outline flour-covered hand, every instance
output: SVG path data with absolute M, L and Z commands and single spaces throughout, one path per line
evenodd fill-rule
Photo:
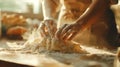
M 62 40 L 72 40 L 77 34 L 80 30 L 80 28 L 79 24 L 75 23 L 73 24 L 66 24 L 61 27 L 56 33 L 56 38 Z

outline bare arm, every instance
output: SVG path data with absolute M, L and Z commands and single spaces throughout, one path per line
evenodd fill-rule
M 83 14 L 76 20 L 74 24 L 66 25 L 60 28 L 60 30 L 58 30 L 56 34 L 56 38 L 63 40 L 71 40 L 76 36 L 78 32 L 82 32 L 85 28 L 89 27 L 93 24 L 100 20 L 100 19 L 104 14 L 106 11 L 106 10 L 110 9 L 110 0 L 92 0 L 92 2 Z
M 105 11 L 105 10 L 110 8 L 109 0 L 92 0 L 92 3 L 91 4 L 84 13 L 80 16 L 76 22 L 77 23 L 81 26 L 80 30 L 84 30 L 83 29 L 88 27 L 94 23 L 98 21 L 99 21 L 99 19 L 103 14 Z
M 55 32 L 56 32 L 57 26 L 56 28 L 57 24 L 56 26 L 56 20 L 55 22 L 56 19 L 57 11 L 59 4 L 59 0 L 42 0 L 42 4 L 43 16 L 44 17 L 43 21 L 39 27 L 41 34 L 43 37 L 47 37 L 48 35 L 52 37 L 53 37 Z M 47 31 L 46 32 L 46 30 L 47 30 Z
M 42 8 L 43 12 L 44 20 L 52 18 L 55 18 L 58 6 L 59 6 L 59 4 L 58 0 L 42 0 Z

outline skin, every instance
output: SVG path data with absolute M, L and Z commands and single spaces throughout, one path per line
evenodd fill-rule
M 57 0 L 42 0 L 42 7 L 44 20 L 53 19 L 55 19 L 58 11 L 57 9 L 59 6 L 59 1 Z
M 90 25 L 96 22 L 103 13 L 105 8 L 106 9 L 108 7 L 106 6 L 110 6 L 108 5 L 106 5 L 104 1 L 94 0 L 92 0 L 92 2 L 85 12 L 78 18 L 74 24 L 64 26 L 57 32 L 57 36 L 56 37 L 60 39 L 69 40 L 71 40 L 73 37 L 74 39 L 74 37 L 79 31 L 80 29 L 81 31 L 85 28 L 89 26 L 87 25 Z M 71 33 L 69 33 L 69 30 L 74 30 L 74 33 L 73 31 L 71 36 Z M 99 8 L 100 5 L 105 5 L 106 7 L 102 7 Z M 67 33 L 66 34 L 66 35 L 63 34 Z M 97 5 L 98 3 L 99 5 Z M 96 15 L 93 15 L 94 14 Z
M 72 40 L 70 39 L 74 38 L 75 35 L 80 31 L 84 30 L 84 28 L 86 28 L 97 22 L 102 15 L 104 14 L 106 8 L 107 9 L 108 9 L 110 5 L 107 4 L 107 0 L 105 3 L 105 1 L 97 0 L 92 0 L 92 2 L 85 12 L 76 20 L 76 23 L 69 25 L 64 26 L 58 31 L 56 35 L 58 35 L 56 37 L 60 39 L 68 40 Z M 74 30 L 74 32 L 73 32 L 69 33 L 69 29 L 70 30 Z M 63 34 L 68 33 L 67 35 L 65 35 Z M 106 7 L 101 7 L 103 5 Z M 72 33 L 72 36 L 71 34 Z M 62 36 L 64 37 L 61 37 Z
M 92 1 L 91 3 L 83 14 L 76 20 L 74 24 L 67 24 L 60 28 L 60 30 L 58 30 L 56 34 L 56 38 L 60 39 L 61 40 L 67 41 L 68 40 L 72 40 L 77 34 L 81 32 L 85 29 L 89 27 L 91 27 L 92 32 L 93 30 L 92 34 L 99 38 L 99 37 L 110 42 L 111 42 L 113 38 L 115 40 L 112 36 L 116 37 L 117 35 L 116 23 L 115 22 L 114 16 L 111 10 L 110 9 L 110 5 L 109 0 L 90 0 Z M 105 32 L 103 28 L 103 32 L 102 30 L 98 31 L 97 30 L 97 29 L 99 30 L 102 26 L 99 28 L 100 27 L 97 27 L 97 23 L 101 23 L 99 22 L 104 22 L 102 23 L 106 25 L 104 26 L 103 26 L 104 28 L 106 26 L 109 27 L 105 29 Z M 104 19 L 100 18 L 102 17 L 106 18 Z M 102 6 L 104 5 L 104 7 L 100 7 Z M 95 28 L 97 28 L 96 31 Z M 101 33 L 102 32 L 104 33 Z
M 66 24 L 59 28 L 61 29 L 57 30 L 56 35 L 55 33 L 55 38 L 58 38 L 56 39 L 66 41 L 71 40 L 79 33 L 83 31 L 87 28 L 90 28 L 91 29 L 91 33 L 96 37 L 97 37 L 98 41 L 99 41 L 101 40 L 99 39 L 104 40 L 111 44 L 112 45 L 114 45 L 115 44 L 117 40 L 116 40 L 118 35 L 115 21 L 114 15 L 111 9 L 110 8 L 111 4 L 113 3 L 115 3 L 109 0 L 90 0 L 86 1 L 82 0 L 80 1 L 84 3 L 83 4 L 89 3 L 89 6 L 86 7 L 86 9 L 78 18 L 73 24 Z M 66 3 L 65 0 L 61 0 L 61 2 L 65 4 Z M 53 15 L 49 15 L 53 18 L 55 17 Z M 49 8 L 48 8 L 49 10 L 51 9 Z M 72 1 L 74 2 L 74 0 Z M 54 9 L 53 11 L 55 11 Z M 75 0 L 76 1 L 78 0 Z M 50 8 L 50 5 L 49 6 Z M 52 10 L 51 11 L 52 13 Z
M 42 0 L 42 4 L 43 16 L 44 18 L 42 23 L 40 27 L 40 28 L 44 30 L 41 30 L 41 34 L 43 37 L 47 37 L 49 34 L 52 38 L 54 36 L 57 29 L 57 25 L 55 24 L 57 24 L 55 20 L 57 13 L 57 7 L 59 7 L 58 3 L 60 2 L 57 0 Z M 45 32 L 45 30 L 46 30 L 46 31 Z

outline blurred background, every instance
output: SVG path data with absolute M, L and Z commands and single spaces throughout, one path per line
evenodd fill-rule
M 31 27 L 27 27 L 31 25 L 32 25 L 32 27 L 40 25 L 39 24 L 41 20 L 42 22 L 43 17 L 42 13 L 42 9 L 41 0 L 0 0 L 0 36 L 5 36 L 9 37 L 10 35 L 10 38 L 14 38 L 15 35 L 19 40 L 19 35 L 21 40 L 21 35 L 25 32 L 29 30 L 27 29 Z
M 42 0 L 0 0 L 0 19 L 2 23 L 2 25 L 0 22 L 0 30 L 2 30 L 2 34 L 5 34 L 5 36 L 8 35 L 18 35 L 18 34 L 14 34 L 13 32 L 22 30 L 23 31 L 24 31 L 23 28 L 20 27 L 22 27 L 26 28 L 25 30 L 29 29 L 28 28 L 27 25 L 30 25 L 37 26 L 37 24 L 39 24 L 43 19 L 42 5 L 41 4 Z M 120 34 L 120 0 L 119 1 L 119 3 L 115 5 L 112 5 L 111 7 L 115 14 L 115 15 L 117 26 L 117 27 Z M 19 34 L 20 35 L 24 34 L 21 32 L 18 32 L 22 34 Z M 0 35 L 1 37 L 1 33 Z M 18 30 L 19 29 L 21 30 Z
M 20 14 L 34 18 L 43 19 L 42 9 L 41 0 L 0 0 L 0 11 L 6 13 L 4 12 L 11 13 L 15 13 Z M 118 6 L 113 6 L 112 10 L 113 8 L 115 12 L 119 10 L 119 12 L 120 12 L 120 9 L 119 9 L 120 7 L 118 9 Z M 120 5 L 120 0 L 119 0 L 119 4 L 116 5 Z M 119 13 L 116 14 L 117 16 L 118 14 Z
M 26 14 L 32 14 L 30 15 L 35 14 L 36 16 L 36 14 L 40 16 L 36 18 L 42 18 L 42 14 L 41 5 L 41 0 L 0 0 L 0 10 L 3 12 L 13 13 Z

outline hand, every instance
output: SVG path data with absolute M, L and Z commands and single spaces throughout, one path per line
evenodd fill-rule
M 45 37 L 48 36 L 54 37 L 52 36 L 54 36 L 57 29 L 57 27 L 56 22 L 55 22 L 52 20 L 46 20 L 42 22 L 39 28 L 40 30 L 41 35 Z
M 79 24 L 75 23 L 76 24 L 68 24 L 70 25 L 66 24 L 64 25 L 56 32 L 55 37 L 58 39 L 66 41 L 67 40 L 71 40 L 76 36 L 80 29 L 80 28 Z

